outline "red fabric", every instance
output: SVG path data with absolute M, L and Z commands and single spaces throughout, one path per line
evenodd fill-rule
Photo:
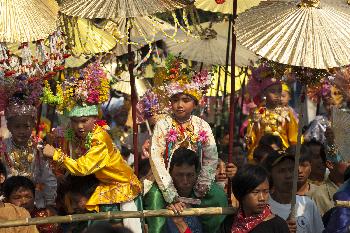
M 266 206 L 261 214 L 253 216 L 248 217 L 244 217 L 243 210 L 240 208 L 236 218 L 232 226 L 231 233 L 247 233 L 254 229 L 256 226 L 263 222 L 266 218 L 272 214 L 269 206 L 267 204 Z
M 188 226 L 186 230 L 184 233 L 192 233 L 192 232 Z

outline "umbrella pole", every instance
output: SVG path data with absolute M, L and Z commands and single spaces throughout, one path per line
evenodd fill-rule
M 292 200 L 291 203 L 291 211 L 289 216 L 288 219 L 295 219 L 296 213 L 296 208 L 295 210 L 296 205 L 296 201 L 297 185 L 299 166 L 299 162 L 301 154 L 301 147 L 302 127 L 304 119 L 303 107 L 305 102 L 305 88 L 303 85 L 300 97 L 300 101 L 299 110 L 300 118 L 298 124 L 298 132 L 296 149 L 295 162 L 293 176 Z
M 215 108 L 215 119 L 214 117 L 215 126 L 214 131 L 215 129 L 215 135 L 217 138 L 218 131 L 221 132 L 217 129 L 218 127 L 219 125 L 220 127 L 220 119 L 218 117 L 218 110 L 217 112 L 219 105 L 219 91 L 220 87 L 221 73 L 221 67 L 219 66 L 218 80 L 216 92 L 216 96 L 215 101 L 216 99 Z
M 236 58 L 235 54 L 236 52 L 236 36 L 232 27 L 232 42 L 231 61 L 231 90 L 230 99 L 229 130 L 229 149 L 228 162 L 232 164 L 233 158 L 233 143 L 234 139 L 235 121 L 235 111 L 234 113 L 235 105 L 235 68 Z M 232 26 L 234 25 L 234 22 L 237 16 L 237 0 L 233 0 L 233 9 Z M 230 205 L 231 203 L 231 183 L 229 180 L 227 189 L 229 201 Z
M 138 146 L 138 126 L 136 120 L 136 110 L 137 98 L 135 84 L 135 78 L 133 73 L 134 65 L 134 57 L 132 52 L 131 43 L 131 25 L 128 29 L 128 67 L 130 76 L 131 94 L 132 113 L 133 127 L 133 139 L 134 167 L 134 171 L 137 176 L 138 176 L 139 165 Z M 129 21 L 127 18 L 126 22 L 129 23 Z

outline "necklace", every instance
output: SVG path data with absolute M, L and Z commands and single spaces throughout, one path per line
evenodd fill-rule
M 10 173 L 17 176 L 19 175 L 29 177 L 31 177 L 33 169 L 32 168 L 32 163 L 34 159 L 34 154 L 33 143 L 31 139 L 28 141 L 27 146 L 21 146 L 17 145 L 11 138 L 11 148 L 10 154 L 8 160 L 8 165 L 10 169 Z
M 174 115 L 173 117 L 178 124 L 184 124 L 191 121 L 192 119 L 192 114 L 189 119 L 182 121 L 178 120 Z

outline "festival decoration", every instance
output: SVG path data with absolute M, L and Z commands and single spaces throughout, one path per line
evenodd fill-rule
M 226 65 L 226 54 L 228 39 L 228 22 L 224 22 L 220 23 L 204 23 L 200 25 L 201 31 L 198 32 L 198 37 L 200 38 L 189 37 L 183 32 L 178 32 L 175 38 L 177 40 L 168 39 L 165 41 L 168 49 L 172 54 L 179 55 L 186 59 L 194 61 L 202 62 L 206 64 L 222 65 Z M 259 57 L 238 43 L 236 50 L 237 61 L 236 66 L 247 66 L 257 61 Z M 229 45 L 232 44 L 230 39 Z M 207 51 L 204 54 L 203 51 Z M 230 52 L 228 56 L 231 56 Z M 227 63 L 230 64 L 230 61 Z
M 196 0 L 195 3 L 196 8 L 206 11 L 216 12 L 226 14 L 233 14 L 233 0 Z M 250 8 L 258 5 L 261 1 L 262 0 L 234 0 L 237 1 L 237 12 L 238 14 L 243 12 Z
M 210 86 L 211 84 L 211 75 L 205 70 L 197 72 L 185 66 L 184 67 L 183 59 L 172 55 L 168 55 L 166 62 L 166 67 L 159 67 L 155 75 L 155 82 L 163 85 L 166 92 L 168 98 L 178 93 L 184 93 L 192 96 L 195 100 L 200 101 L 200 100 Z
M 350 63 L 350 48 L 349 44 L 350 40 L 350 14 L 344 14 L 343 11 L 336 9 L 330 5 L 324 4 L 320 8 L 320 0 L 315 0 L 311 1 L 305 0 L 301 0 L 299 4 L 294 2 L 274 1 L 263 1 L 260 5 L 245 12 L 239 15 L 235 27 L 238 40 L 249 49 L 267 59 L 284 64 L 319 69 L 325 69 L 347 65 Z
M 71 111 L 75 106 L 92 106 L 101 104 L 109 99 L 109 81 L 106 74 L 102 68 L 100 67 L 99 63 L 92 63 L 85 68 L 75 72 L 73 72 L 73 75 L 65 79 L 62 83 L 58 83 L 56 87 L 56 95 L 54 95 L 49 84 L 46 80 L 42 98 L 43 102 L 49 104 L 53 105 L 57 105 L 57 110 L 62 113 Z
M 138 17 L 143 16 L 152 15 L 156 13 L 170 11 L 186 6 L 190 2 L 185 0 L 150 0 L 146 1 L 124 0 L 88 0 L 90 1 L 82 0 L 64 0 L 62 4 L 61 11 L 65 14 L 72 16 L 77 16 L 83 18 L 101 18 L 110 19 L 125 18 Z
M 54 0 L 11 0 L 1 2 L 0 15 L 0 42 L 13 43 L 19 43 L 37 41 L 49 37 L 57 28 L 58 11 L 59 9 L 57 2 Z

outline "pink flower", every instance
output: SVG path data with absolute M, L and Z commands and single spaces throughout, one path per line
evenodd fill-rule
M 200 143 L 205 144 L 209 139 L 209 137 L 207 131 L 203 130 L 200 130 L 198 134 L 198 142 L 202 142 Z
M 174 129 L 170 129 L 170 131 L 168 133 L 166 140 L 168 143 L 175 143 L 177 140 L 177 131 Z

